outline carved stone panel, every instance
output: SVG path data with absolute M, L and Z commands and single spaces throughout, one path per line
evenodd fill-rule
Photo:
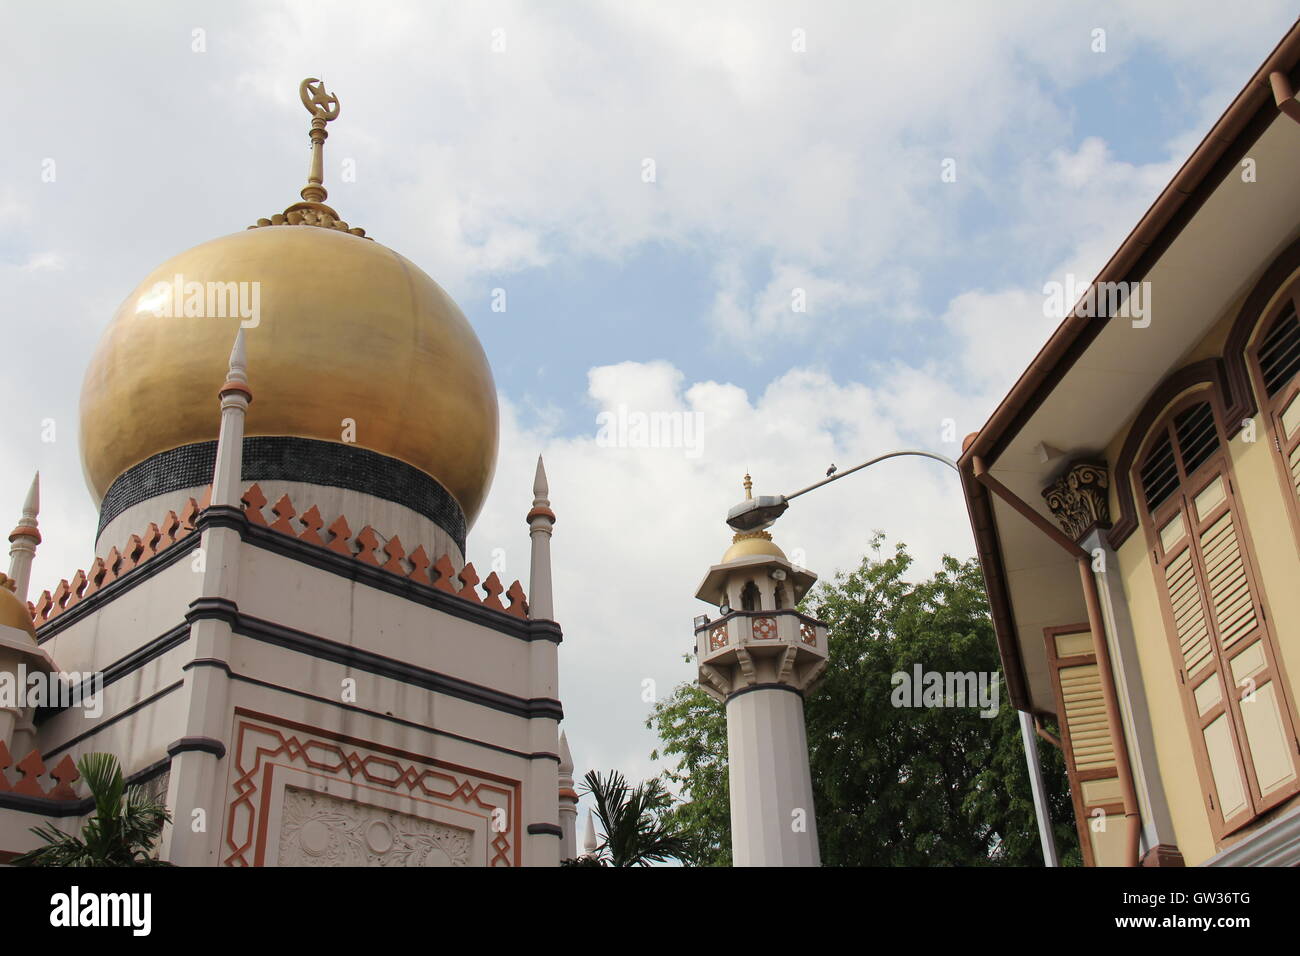
M 279 866 L 437 867 L 470 865 L 472 832 L 452 826 L 295 787 L 286 787 L 284 795 L 283 812 L 279 838 Z

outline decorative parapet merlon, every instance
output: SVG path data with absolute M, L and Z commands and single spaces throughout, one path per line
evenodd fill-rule
M 5 743 L 0 740 L 0 793 L 11 793 L 23 796 L 56 800 L 74 800 L 79 799 L 72 785 L 80 776 L 70 756 L 66 754 L 53 768 L 48 770 L 38 751 L 34 749 L 20 760 L 14 761 Z M 51 786 L 42 786 L 40 778 L 47 775 L 56 782 Z M 11 783 L 8 773 L 10 767 L 17 771 L 18 779 Z
M 506 589 L 494 571 L 481 581 L 472 563 L 467 563 L 457 574 L 448 554 L 432 560 L 422 544 L 409 553 L 398 536 L 385 537 L 367 525 L 354 534 L 345 517 L 340 515 L 322 531 L 324 519 L 316 505 L 299 514 L 287 494 L 281 496 L 269 509 L 275 520 L 268 520 L 264 512 L 269 499 L 255 482 L 241 496 L 242 509 L 250 524 L 261 526 L 408 580 L 415 584 L 441 591 L 521 619 L 529 616 L 527 600 L 522 585 L 516 580 Z
M 179 514 L 169 510 L 161 525 L 151 522 L 142 534 L 132 534 L 119 552 L 117 547 L 111 548 L 104 558 L 96 558 L 88 570 L 78 570 L 70 581 L 63 578 L 52 593 L 48 590 L 42 592 L 35 604 L 28 604 L 34 627 L 39 627 L 125 575 L 195 532 L 199 514 L 209 504 L 210 486 L 202 503 L 190 497 Z
M 1077 542 L 1095 528 L 1105 529 L 1110 527 L 1108 492 L 1109 486 L 1109 467 L 1104 461 L 1090 460 L 1077 460 L 1069 465 L 1063 473 L 1043 490 L 1042 494 L 1050 510 L 1066 534 Z

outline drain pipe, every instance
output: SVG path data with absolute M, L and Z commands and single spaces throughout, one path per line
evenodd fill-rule
M 1116 766 L 1122 793 L 1122 801 L 1126 823 L 1125 865 L 1131 867 L 1139 866 L 1141 824 L 1131 766 L 1123 732 L 1122 723 L 1096 581 L 1091 569 L 1091 555 L 989 473 L 981 456 L 972 458 L 973 474 L 978 481 L 1026 518 L 1076 559 L 1080 576 L 1091 634 L 1107 711 L 1112 748 L 1116 756 Z

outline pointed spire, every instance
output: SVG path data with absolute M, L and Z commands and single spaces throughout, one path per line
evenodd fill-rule
M 592 812 L 590 808 L 588 810 L 584 840 L 584 848 L 586 855 L 595 858 L 598 846 Z
M 242 324 L 237 332 L 233 346 L 229 357 L 227 377 L 220 393 L 223 397 L 227 391 L 242 392 L 251 404 L 252 394 L 249 385 L 245 330 Z
M 40 480 L 39 471 L 36 471 L 23 505 L 22 514 L 24 522 L 36 527 L 36 520 L 39 512 L 40 492 Z
M 571 780 L 574 770 L 574 763 L 565 732 L 561 730 L 560 739 L 560 754 L 559 773 L 561 777 L 568 776 Z
M 36 472 L 25 498 L 18 523 L 8 537 L 11 544 L 9 576 L 12 580 L 12 590 L 22 601 L 26 602 L 31 566 L 37 545 L 42 541 L 38 526 L 38 517 L 40 500 L 39 481 L 39 472 Z
M 533 505 L 526 518 L 530 530 L 531 556 L 529 596 L 530 616 L 539 619 L 553 620 L 551 559 L 550 552 L 550 540 L 556 519 L 554 511 L 550 507 L 549 486 L 542 458 L 539 454 L 533 487 Z
M 745 493 L 745 500 L 752 500 L 752 479 L 749 473 L 747 471 L 743 480 L 743 485 Z
M 211 505 L 240 508 L 242 492 L 241 484 L 242 452 L 246 413 L 253 396 L 249 384 L 245 337 L 245 329 L 241 326 L 236 335 L 230 355 L 226 380 L 219 390 L 221 419 L 211 493 Z
M 534 501 L 534 506 L 549 505 L 549 488 L 542 455 L 539 454 L 533 487 Z
M 242 325 L 237 332 L 229 359 L 229 371 L 228 378 L 234 379 L 247 384 L 247 361 L 245 331 Z

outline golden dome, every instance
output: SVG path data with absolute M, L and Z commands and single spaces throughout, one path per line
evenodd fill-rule
M 12 592 L 5 586 L 0 586 L 0 625 L 23 630 L 35 640 L 35 633 L 30 614 L 25 604 Z
M 239 318 L 158 316 L 160 283 L 258 283 L 260 322 L 249 320 L 246 335 L 250 384 L 255 397 L 246 421 L 247 436 L 290 436 L 342 443 L 346 418 L 355 422 L 355 445 L 404 461 L 437 480 L 458 502 L 471 525 L 491 484 L 497 450 L 498 414 L 494 382 L 484 352 L 468 321 L 452 299 L 415 264 L 376 242 L 338 230 L 306 225 L 278 225 L 248 230 L 206 242 L 165 262 L 144 279 L 118 310 L 89 364 L 81 395 L 81 454 L 88 485 L 98 504 L 118 475 L 156 453 L 218 437 L 220 418 L 217 390 L 223 381 Z
M 719 563 L 724 564 L 740 558 L 758 555 L 764 555 L 776 557 L 788 561 L 783 551 L 776 545 L 766 531 L 736 533 L 732 544 L 727 550 Z

